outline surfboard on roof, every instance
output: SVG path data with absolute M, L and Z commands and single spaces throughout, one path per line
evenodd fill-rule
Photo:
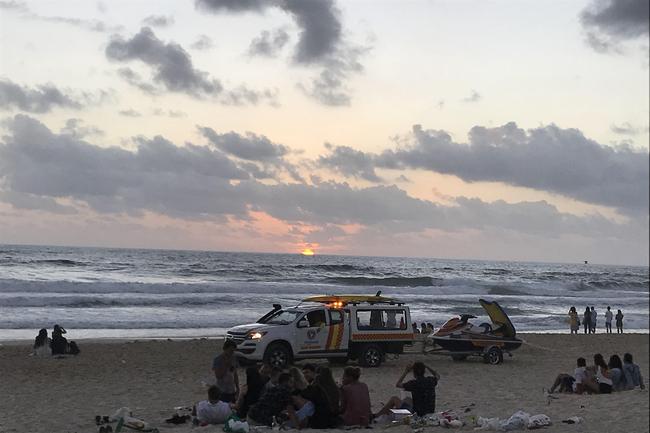
M 313 302 L 329 304 L 334 302 L 353 303 L 395 303 L 400 302 L 394 298 L 374 295 L 355 295 L 344 294 L 340 295 L 325 295 L 313 296 L 303 299 L 303 302 Z

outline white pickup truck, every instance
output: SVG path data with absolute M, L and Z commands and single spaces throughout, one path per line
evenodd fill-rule
M 356 360 L 364 367 L 379 367 L 386 355 L 403 353 L 404 345 L 412 343 L 414 338 L 409 308 L 402 302 L 382 296 L 339 295 L 337 296 L 316 296 L 307 298 L 295 307 L 284 308 L 274 303 L 274 308 L 255 323 L 237 326 L 228 330 L 226 338 L 237 342 L 237 353 L 240 358 L 255 362 L 262 361 L 281 368 L 285 367 L 297 359 L 324 358 L 336 363 L 344 363 L 351 359 Z

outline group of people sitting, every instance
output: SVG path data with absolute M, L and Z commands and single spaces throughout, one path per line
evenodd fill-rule
M 420 328 L 418 328 L 417 323 L 413 322 L 412 325 L 413 333 L 416 334 L 422 334 L 424 335 L 432 333 L 434 330 L 433 324 L 428 322 L 422 322 Z
M 607 364 L 601 354 L 593 355 L 593 366 L 587 366 L 586 359 L 581 357 L 577 359 L 577 366 L 573 375 L 563 374 L 558 375 L 548 392 L 552 393 L 556 391 L 560 392 L 581 394 L 586 393 L 596 393 L 607 394 L 617 391 L 631 390 L 636 388 L 645 389 L 639 366 L 633 362 L 633 356 L 629 353 L 625 353 L 622 361 L 618 354 L 611 355 Z
M 292 367 L 286 371 L 264 364 L 259 367 L 253 366 L 246 368 L 246 384 L 240 386 L 237 374 L 237 362 L 232 341 L 227 340 L 220 355 L 215 358 L 213 366 L 217 384 L 208 388 L 208 399 L 198 403 L 194 409 L 196 423 L 203 425 L 224 423 L 233 414 L 253 425 L 280 426 L 299 429 L 307 427 L 317 429 L 334 428 L 340 426 L 367 426 L 377 417 L 389 414 L 391 409 L 406 409 L 421 415 L 435 412 L 435 389 L 440 377 L 435 371 L 421 363 L 409 364 L 395 385 L 412 393 L 412 398 L 391 397 L 378 413 L 372 414 L 369 390 L 366 384 L 360 381 L 361 369 L 353 367 L 345 367 L 340 385 L 336 383 L 329 367 L 306 364 L 300 368 Z M 413 372 L 413 379 L 405 382 L 406 375 Z
M 78 345 L 73 341 L 68 342 L 68 340 L 63 336 L 67 331 L 58 324 L 54 326 L 52 333 L 52 338 L 48 337 L 47 329 L 43 328 L 41 329 L 35 339 L 33 347 L 33 354 L 37 356 L 48 356 L 53 355 L 57 356 L 66 355 L 76 355 L 80 353 Z

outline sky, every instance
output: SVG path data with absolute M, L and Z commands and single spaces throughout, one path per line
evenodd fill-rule
M 649 13 L 647 0 L 515 0 L 282 0 L 38 1 L 0 0 L 0 243 L 297 253 L 309 247 L 319 254 L 338 254 L 558 262 L 648 265 L 649 259 Z

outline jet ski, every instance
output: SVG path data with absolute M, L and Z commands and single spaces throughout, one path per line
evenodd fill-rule
M 470 314 L 462 314 L 447 321 L 435 332 L 428 337 L 432 341 L 434 349 L 427 353 L 438 353 L 450 355 L 456 361 L 464 360 L 469 356 L 482 356 L 485 362 L 491 364 L 500 364 L 503 360 L 503 354 L 506 353 L 512 356 L 510 352 L 520 347 L 524 341 L 517 338 L 515 328 L 506 313 L 498 303 L 479 299 L 479 302 L 489 316 L 492 323 L 482 323 L 477 326 L 468 321 L 477 317 Z

